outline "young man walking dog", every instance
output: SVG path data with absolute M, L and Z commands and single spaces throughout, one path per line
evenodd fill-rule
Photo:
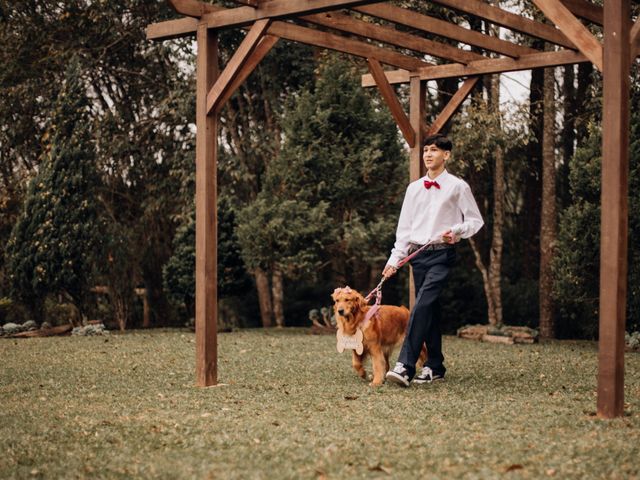
M 427 175 L 411 183 L 407 188 L 398 223 L 394 248 L 382 274 L 386 279 L 395 274 L 401 260 L 427 243 L 431 244 L 411 260 L 416 294 L 415 304 L 411 313 L 404 342 L 395 367 L 386 373 L 386 380 L 407 388 L 412 380 L 416 385 L 444 379 L 446 369 L 443 363 L 441 325 L 441 309 L 439 297 L 455 259 L 455 244 L 462 238 L 469 238 L 479 231 L 484 223 L 469 186 L 465 181 L 447 172 L 446 163 L 451 156 L 452 142 L 442 134 L 426 137 L 423 143 L 423 160 L 427 170 Z M 427 348 L 427 360 L 420 374 L 416 376 L 415 365 L 424 342 Z

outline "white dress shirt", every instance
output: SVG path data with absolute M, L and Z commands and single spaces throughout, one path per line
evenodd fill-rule
M 387 265 L 397 266 L 400 261 L 407 256 L 410 244 L 422 245 L 429 242 L 442 243 L 442 234 L 449 230 L 463 238 L 469 238 L 479 231 L 484 223 L 470 188 L 466 182 L 444 170 L 435 180 L 425 176 L 409 184 L 407 188 L 398 223 L 396 234 L 396 241 Z M 433 186 L 427 190 L 424 185 L 425 180 L 435 181 L 439 184 L 440 189 Z

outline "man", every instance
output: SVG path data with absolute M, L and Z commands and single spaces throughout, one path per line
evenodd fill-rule
M 432 243 L 411 260 L 416 294 L 415 304 L 411 314 L 404 342 L 396 366 L 386 374 L 386 379 L 407 388 L 412 380 L 418 385 L 444 379 L 446 369 L 443 364 L 441 323 L 441 307 L 438 299 L 455 259 L 455 244 L 462 238 L 468 238 L 478 232 L 484 223 L 469 186 L 465 181 L 447 172 L 445 166 L 451 155 L 452 142 L 442 134 L 426 137 L 423 143 L 423 160 L 427 170 L 426 176 L 410 184 L 407 188 L 398 223 L 394 248 L 382 274 L 387 279 L 397 272 L 397 263 L 426 243 Z M 415 365 L 423 344 L 426 344 L 428 356 L 424 367 L 419 375 L 415 376 Z

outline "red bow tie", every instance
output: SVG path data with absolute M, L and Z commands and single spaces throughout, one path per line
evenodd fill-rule
M 433 186 L 437 188 L 438 189 L 440 189 L 440 185 L 435 181 L 424 180 L 424 186 L 426 189 L 430 189 Z

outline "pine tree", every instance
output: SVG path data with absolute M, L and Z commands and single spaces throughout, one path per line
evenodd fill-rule
M 268 306 L 271 302 L 277 318 L 282 310 L 282 276 L 294 278 L 301 273 L 317 275 L 321 265 L 330 265 L 337 274 L 339 283 L 346 282 L 366 288 L 372 281 L 372 272 L 379 274 L 392 246 L 397 218 L 407 179 L 406 156 L 400 145 L 397 128 L 384 108 L 376 109 L 374 101 L 361 87 L 354 66 L 336 55 L 328 55 L 321 64 L 314 90 L 302 92 L 284 116 L 284 143 L 279 155 L 268 166 L 263 189 L 257 200 L 238 213 L 243 229 L 238 233 L 246 265 L 253 265 L 256 271 L 268 272 L 272 278 L 273 302 L 267 299 L 262 304 L 263 324 L 267 324 Z M 270 293 L 262 291 L 261 300 Z M 259 288 L 268 290 L 268 283 Z M 267 248 L 255 247 L 264 244 Z
M 78 61 L 71 61 L 67 69 L 63 86 L 56 100 L 55 109 L 44 138 L 46 145 L 40 169 L 29 185 L 24 207 L 11 235 L 7 250 L 8 266 L 13 295 L 37 310 L 48 294 L 63 294 L 82 311 L 95 269 L 95 262 L 99 256 L 102 240 L 101 228 L 96 207 L 96 189 L 99 184 L 99 176 L 95 166 L 95 154 L 91 136 L 90 125 L 87 121 L 87 104 Z
M 163 267 L 163 275 L 164 287 L 172 301 L 177 304 L 184 305 L 189 316 L 194 318 L 195 314 L 195 209 L 193 209 L 186 222 L 177 229 L 173 244 L 174 250 L 173 255 Z M 242 259 L 235 230 L 237 226 L 235 219 L 235 214 L 228 201 L 221 197 L 218 203 L 218 266 L 217 273 L 219 298 L 235 295 L 240 295 L 247 290 L 250 284 Z

